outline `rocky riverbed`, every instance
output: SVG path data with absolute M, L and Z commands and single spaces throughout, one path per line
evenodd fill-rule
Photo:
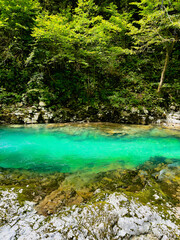
M 154 158 L 135 169 L 130 170 L 126 169 L 120 169 L 103 172 L 86 174 L 79 172 L 66 174 L 64 173 L 39 173 L 26 170 L 1 169 L 0 178 L 0 235 L 3 240 L 22 239 L 65 239 L 96 239 L 100 240 L 111 239 L 179 239 L 180 231 L 179 225 L 180 221 L 180 173 L 179 160 L 160 158 Z

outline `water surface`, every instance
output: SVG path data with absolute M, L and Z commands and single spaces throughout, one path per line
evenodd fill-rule
M 126 168 L 133 168 L 143 163 L 153 157 L 160 157 L 173 159 L 180 161 L 180 133 L 176 131 L 148 126 L 136 126 L 112 124 L 56 124 L 27 126 L 13 126 L 0 128 L 0 167 L 7 168 L 15 168 L 30 169 L 38 171 L 58 171 L 63 172 L 86 171 L 102 171 L 110 169 L 115 169 L 119 167 Z

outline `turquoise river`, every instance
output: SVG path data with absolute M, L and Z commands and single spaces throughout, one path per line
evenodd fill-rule
M 174 159 L 180 162 L 180 131 L 165 129 L 159 127 L 147 126 L 136 126 L 101 123 L 95 123 L 93 124 L 53 124 L 26 126 L 0 126 L 0 167 L 7 168 L 12 168 L 29 169 L 37 171 L 63 172 L 88 171 L 105 171 L 111 169 L 115 169 L 119 167 L 126 168 L 134 168 L 152 158 L 158 157 Z

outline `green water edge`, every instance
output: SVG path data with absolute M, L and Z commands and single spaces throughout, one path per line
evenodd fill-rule
M 144 204 L 150 203 L 158 208 L 159 211 L 163 211 L 168 215 L 168 209 L 166 203 L 169 202 L 174 206 L 180 206 L 180 168 L 179 159 L 162 157 L 151 157 L 149 160 L 137 166 L 130 167 L 114 163 L 108 165 L 104 168 L 101 167 L 89 170 L 89 168 L 72 172 L 66 172 L 36 171 L 29 169 L 0 168 L 0 190 L 14 188 L 15 190 L 22 189 L 24 190 L 18 193 L 20 203 L 23 204 L 25 200 L 35 201 L 37 213 L 46 215 L 53 214 L 66 206 L 79 205 L 90 202 L 95 202 L 97 198 L 97 195 L 103 199 L 104 194 L 109 194 L 115 192 L 124 192 L 130 199 L 135 197 L 139 201 Z M 155 131 L 151 131 L 152 135 L 157 136 L 160 131 L 152 126 L 145 126 L 141 127 L 121 125 L 121 130 L 119 130 L 119 125 L 107 124 L 92 124 L 88 126 L 98 129 L 98 135 L 100 131 L 107 136 L 113 137 L 113 135 L 117 138 L 117 133 L 124 134 L 127 138 L 127 133 L 133 132 L 137 135 L 144 133 L 150 129 Z M 76 127 L 79 128 L 79 124 L 73 124 L 65 128 L 63 127 L 68 125 L 57 124 L 46 125 L 47 128 L 51 128 L 55 131 L 60 127 L 70 134 L 72 134 L 72 128 Z M 179 140 L 179 132 L 167 129 L 164 129 L 160 136 L 166 138 L 170 135 Z M 11 128 L 23 128 L 23 126 L 19 126 L 11 126 Z M 87 124 L 83 124 L 82 128 L 87 127 Z M 33 128 L 38 128 L 41 126 L 33 126 Z M 156 200 L 155 195 L 160 196 Z M 28 126 L 28 128 L 32 128 L 32 126 Z
M 133 170 L 131 169 L 122 169 L 112 170 L 104 172 L 84 174 L 79 172 L 73 173 L 40 173 L 28 170 L 14 169 L 0 169 L 0 189 L 2 190 L 14 188 L 15 192 L 24 189 L 18 193 L 20 203 L 22 204 L 27 200 L 36 202 L 36 209 L 39 214 L 48 215 L 53 214 L 62 209 L 66 206 L 79 205 L 92 202 L 96 202 L 97 197 L 103 201 L 104 195 L 116 192 L 124 193 L 131 199 L 135 199 L 144 204 L 150 203 L 158 208 L 159 211 L 168 213 L 167 202 L 168 202 L 173 206 L 179 206 L 180 194 L 180 168 L 178 163 L 172 159 L 155 158 L 148 161 L 144 164 Z M 153 196 L 158 196 L 157 199 Z

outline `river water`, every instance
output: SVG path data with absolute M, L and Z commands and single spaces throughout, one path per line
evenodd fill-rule
M 23 126 L 19 125 L 3 126 L 0 127 L 0 167 L 7 168 L 15 168 L 28 169 L 41 172 L 73 172 L 77 171 L 84 172 L 88 172 L 92 171 L 96 172 L 119 168 L 132 169 L 142 164 L 152 158 L 164 158 L 173 159 L 180 162 L 180 131 L 165 129 L 159 127 L 147 126 L 125 125 L 106 123 L 93 123 L 91 124 L 55 124 L 33 125 Z

